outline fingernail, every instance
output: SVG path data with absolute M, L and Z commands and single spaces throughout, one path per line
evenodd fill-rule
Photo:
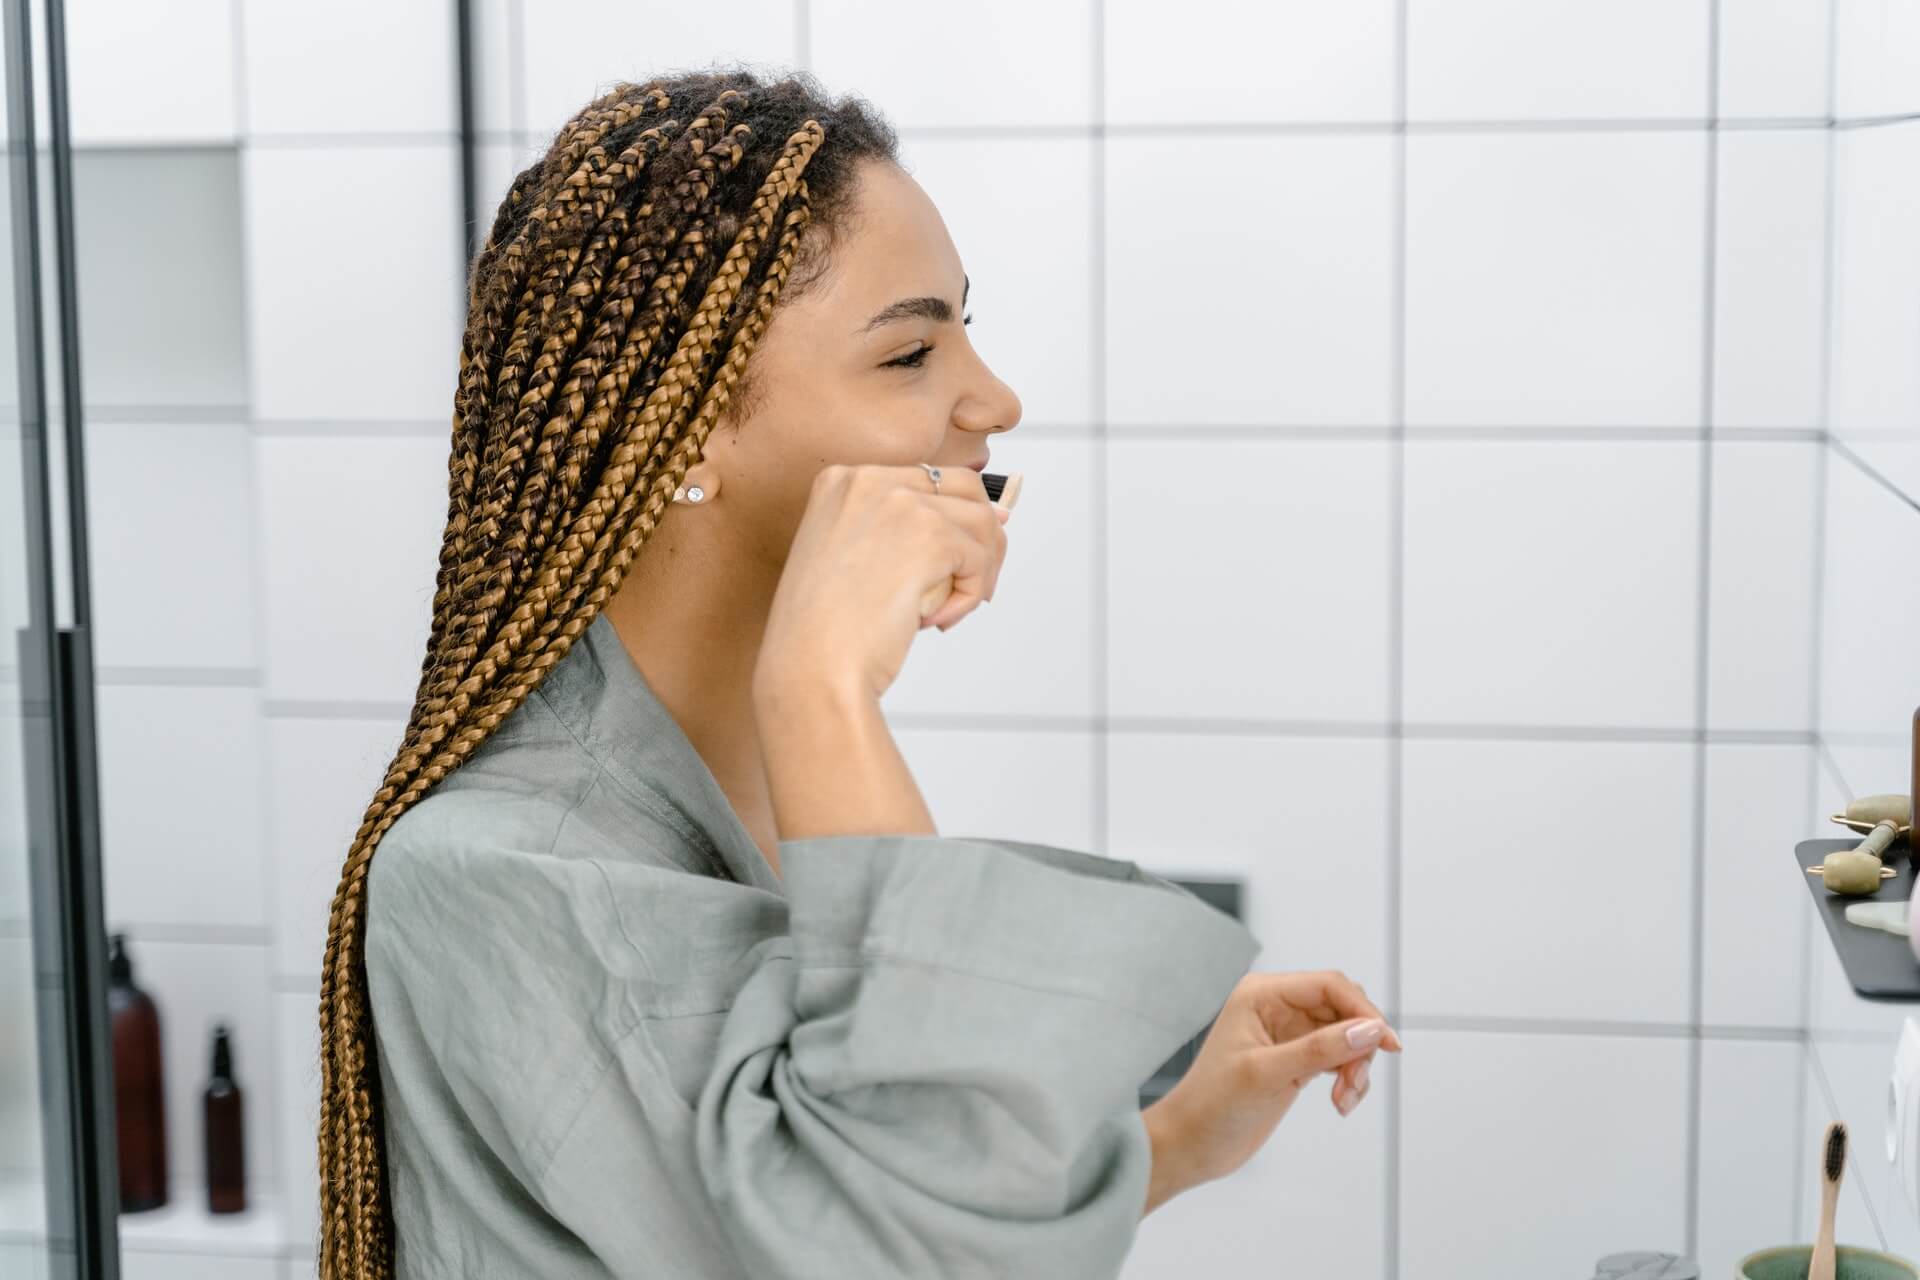
M 1358 1100 L 1357 1095 L 1351 1092 L 1345 1092 L 1336 1102 L 1336 1108 L 1343 1117 L 1350 1115 Z
M 1354 1074 L 1352 1085 L 1353 1092 L 1357 1094 L 1363 1094 L 1367 1090 L 1370 1073 L 1370 1063 L 1363 1060 Z
M 1379 1020 L 1370 1020 L 1350 1028 L 1347 1034 L 1347 1040 L 1350 1047 L 1357 1050 L 1367 1049 L 1376 1046 L 1384 1039 L 1386 1032 L 1386 1024 Z
M 993 508 L 1000 522 L 1003 526 L 1010 520 L 1012 512 L 1006 508 L 1001 507 L 996 504 Z

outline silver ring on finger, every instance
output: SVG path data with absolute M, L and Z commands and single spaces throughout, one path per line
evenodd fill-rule
M 922 462 L 918 464 L 926 471 L 932 481 L 934 494 L 938 494 L 940 490 L 941 470 L 936 466 Z

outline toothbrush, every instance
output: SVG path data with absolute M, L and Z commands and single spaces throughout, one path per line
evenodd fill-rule
M 981 478 L 986 495 L 995 505 L 1009 511 L 1013 509 L 1021 494 L 1024 472 L 1005 474 L 982 472 Z M 952 579 L 930 588 L 922 596 L 920 615 L 923 620 L 936 611 L 952 592 Z
M 1822 1208 L 1818 1233 L 1811 1257 L 1808 1280 L 1835 1280 L 1835 1265 L 1834 1221 L 1840 1182 L 1844 1169 L 1848 1143 L 1847 1129 L 1843 1123 L 1835 1122 L 1828 1127 L 1824 1146 L 1822 1176 Z

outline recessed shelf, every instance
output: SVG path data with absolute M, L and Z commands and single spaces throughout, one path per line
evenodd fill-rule
M 1913 863 L 1904 845 L 1896 845 L 1887 864 L 1898 874 L 1885 882 L 1877 894 L 1858 898 L 1834 894 L 1827 890 L 1819 877 L 1807 875 L 1804 868 L 1820 865 L 1827 854 L 1857 847 L 1861 837 L 1805 840 L 1795 846 L 1796 876 L 1809 886 L 1850 986 L 1864 999 L 1887 1002 L 1920 1002 L 1920 966 L 1906 938 L 1847 922 L 1844 913 L 1847 906 L 1857 902 L 1904 902 L 1910 900 L 1915 882 Z

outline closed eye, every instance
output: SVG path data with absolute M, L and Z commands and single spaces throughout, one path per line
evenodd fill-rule
M 927 343 L 906 354 L 883 363 L 882 367 L 896 367 L 914 369 L 921 367 L 927 358 L 935 349 L 935 344 Z M 970 325 L 972 320 L 971 314 L 963 317 L 962 325 Z

